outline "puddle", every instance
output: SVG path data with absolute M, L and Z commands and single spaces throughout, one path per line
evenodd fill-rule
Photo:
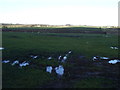
M 46 72 L 52 73 L 52 66 L 47 66 L 46 68 Z
M 1 47 L 0 46 L 0 50 L 3 50 L 5 48 Z
M 64 69 L 62 65 L 59 65 L 59 67 L 55 67 L 55 72 L 56 70 L 57 75 L 62 76 L 64 73 Z
M 9 60 L 6 60 L 2 61 L 2 63 L 9 63 L 11 61 Z
M 16 64 L 19 64 L 19 61 L 17 60 L 15 61 L 11 64 L 12 66 Z
M 110 64 L 115 64 L 119 62 L 120 62 L 120 60 L 114 59 L 116 60 L 111 60 L 107 62 Z

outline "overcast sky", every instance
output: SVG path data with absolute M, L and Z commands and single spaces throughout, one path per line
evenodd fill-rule
M 81 25 L 89 25 L 102 26 L 106 26 L 108 25 L 113 26 L 117 26 L 118 24 L 118 1 L 120 0 L 0 0 L 0 23 L 12 23 L 31 24 L 49 24 L 62 25 L 66 24 Z

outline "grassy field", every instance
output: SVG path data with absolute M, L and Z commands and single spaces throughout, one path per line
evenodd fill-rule
M 21 61 L 21 62 L 25 60 L 30 62 L 31 65 L 23 68 L 22 69 L 17 66 L 12 66 L 9 64 L 3 64 L 3 88 L 17 88 L 15 87 L 21 88 L 25 87 L 30 88 L 41 87 L 48 84 L 49 83 L 53 82 L 58 81 L 58 78 L 57 78 L 55 73 L 51 74 L 46 73 L 44 68 L 48 65 L 52 65 L 54 67 L 59 66 L 57 65 L 62 64 L 65 68 L 65 74 L 60 82 L 66 82 L 66 86 L 63 87 L 71 87 L 88 88 L 92 87 L 95 88 L 104 87 L 104 85 L 102 86 L 104 79 L 99 78 L 93 79 L 87 79 L 83 78 L 79 80 L 79 77 L 74 79 L 73 78 L 75 73 L 79 74 L 79 75 L 83 73 L 84 72 L 77 72 L 78 69 L 82 67 L 89 68 L 86 70 L 91 71 L 100 71 L 105 68 L 96 66 L 89 64 L 92 63 L 93 65 L 92 57 L 95 56 L 103 56 L 111 58 L 119 58 L 118 55 L 118 50 L 114 50 L 109 47 L 114 46 L 118 47 L 118 37 L 117 35 L 107 34 L 109 35 L 101 34 L 90 34 L 70 33 L 60 33 L 62 34 L 56 33 L 41 33 L 31 32 L 27 33 L 23 32 L 3 32 L 2 34 L 3 36 L 2 41 L 3 39 L 2 47 L 6 48 L 2 51 L 3 55 L 3 60 L 4 60 L 8 59 L 12 61 L 16 60 L 16 59 Z M 72 54 L 68 57 L 68 62 L 64 63 L 58 62 L 56 58 L 60 55 L 64 55 L 70 50 L 72 50 Z M 108 83 L 108 87 L 115 87 L 117 83 L 114 85 L 110 85 L 114 83 L 112 80 L 106 79 L 106 83 Z M 29 57 L 30 54 L 39 55 L 39 58 L 34 60 Z M 50 56 L 54 57 L 53 60 L 49 61 L 46 59 Z M 107 64 L 107 62 L 102 64 L 102 65 L 106 65 L 111 68 L 113 68 Z M 67 75 L 69 70 L 72 70 L 68 73 L 71 73 L 71 76 Z M 70 82 L 72 83 L 68 84 L 68 80 L 72 81 Z M 82 56 L 85 58 L 80 58 L 78 57 Z M 81 61 L 84 61 L 83 66 Z M 95 86 L 92 86 L 96 83 L 94 82 L 97 82 Z M 75 68 L 73 69 L 76 65 L 76 70 Z M 117 74 L 119 73 L 116 70 Z M 91 81 L 92 82 L 94 83 L 92 85 Z M 107 74 L 103 74 L 103 76 L 105 75 Z M 114 67 L 117 68 L 117 67 L 118 66 Z M 83 71 L 86 72 L 88 71 Z
M 28 53 L 39 54 L 43 54 L 48 53 L 52 54 L 57 53 L 64 53 L 70 50 L 74 51 L 73 52 L 73 54 L 82 54 L 88 57 L 89 58 L 96 55 L 100 56 L 117 57 L 118 55 L 118 50 L 113 50 L 109 47 L 113 46 L 117 46 L 118 48 L 118 36 L 112 35 L 106 35 L 108 36 L 101 34 L 98 35 L 94 34 L 60 34 L 46 34 L 48 35 L 43 34 L 31 33 L 7 32 L 3 32 L 3 47 L 7 48 L 3 51 L 3 58 L 12 58 L 14 55 L 14 58 L 20 56 L 24 56 L 30 54 Z M 71 37 L 71 35 L 77 35 L 81 37 Z M 58 35 L 59 36 L 54 36 L 54 35 Z M 64 37 L 66 36 L 65 35 L 67 36 L 69 37 Z M 51 35 L 53 36 L 50 36 Z

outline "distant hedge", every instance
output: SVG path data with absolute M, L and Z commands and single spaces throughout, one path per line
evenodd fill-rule
M 34 32 L 47 33 L 101 33 L 106 34 L 106 32 L 102 31 L 101 28 L 93 28 L 79 27 L 63 28 L 40 28 L 28 27 L 24 28 L 26 27 L 20 28 L 9 28 L 6 27 L 2 28 L 2 31 L 11 32 Z

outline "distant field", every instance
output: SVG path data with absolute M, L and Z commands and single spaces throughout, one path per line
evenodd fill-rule
M 105 33 L 104 30 L 103 32 L 101 28 L 87 27 L 61 27 L 63 28 L 57 27 L 21 27 L 17 28 L 17 27 L 8 28 L 4 27 L 2 30 L 2 31 L 6 31 L 6 32 L 10 31 L 15 32 L 33 32 L 48 33 L 104 33 L 105 35 Z
M 118 52 L 117 50 L 113 50 L 109 47 L 114 46 L 118 46 L 118 37 L 117 35 L 113 35 L 95 34 L 78 34 L 70 33 L 58 34 L 52 33 L 48 34 L 42 33 L 44 34 L 32 33 L 28 33 L 10 32 L 3 32 L 3 47 L 7 48 L 3 51 L 3 58 L 4 56 L 7 57 L 9 55 L 10 56 L 8 57 L 22 54 L 24 55 L 23 52 L 26 54 L 29 54 L 31 50 L 33 53 L 39 54 L 43 52 L 47 52 L 54 53 L 59 52 L 63 53 L 69 50 L 72 50 L 74 53 L 83 54 L 89 57 L 96 55 L 102 55 L 112 57 L 116 57 L 118 56 Z M 15 54 L 13 55 L 13 54 L 15 51 Z M 13 53 L 9 53 L 12 52 L 13 52 Z M 6 54 L 8 53 L 8 55 Z
M 118 32 L 119 28 L 111 28 L 113 27 L 109 28 L 99 27 L 85 26 L 69 26 L 63 27 L 55 26 L 51 27 L 53 26 L 49 27 L 51 26 L 47 27 L 48 26 L 44 27 L 24 27 L 26 26 L 22 27 L 11 27 L 3 26 L 2 31 L 5 32 L 31 32 L 46 33 L 74 33 L 89 34 L 120 34 Z
M 53 74 L 49 74 L 45 72 L 45 66 L 48 65 L 53 65 L 54 67 L 60 64 L 64 65 L 64 66 L 68 71 L 73 66 L 80 67 L 79 65 L 77 66 L 78 59 L 79 60 L 87 61 L 89 64 L 85 64 L 85 67 L 93 68 L 96 70 L 101 70 L 102 67 L 98 68 L 95 69 L 94 65 L 89 67 L 91 61 L 93 56 L 103 56 L 111 58 L 119 58 L 118 54 L 118 50 L 114 50 L 110 48 L 112 46 L 119 47 L 118 41 L 118 37 L 117 35 L 107 34 L 92 34 L 86 33 L 88 34 L 76 33 L 51 33 L 25 32 L 3 32 L 2 35 L 3 44 L 2 47 L 4 47 L 3 54 L 3 60 L 8 59 L 12 60 L 13 61 L 17 59 L 21 61 L 25 60 L 30 61 L 33 65 L 34 66 L 29 66 L 23 69 L 18 70 L 18 68 L 16 67 L 12 67 L 11 65 L 7 64 L 3 64 L 3 87 L 29 87 L 40 87 L 44 85 L 42 84 L 47 84 L 48 81 L 56 81 L 57 79 L 55 75 Z M 60 55 L 64 55 L 70 50 L 72 50 L 72 53 L 69 58 L 67 63 L 63 64 L 56 61 L 58 56 Z M 41 59 L 39 59 L 33 60 L 28 57 L 32 54 L 41 56 Z M 80 83 L 81 88 L 82 84 L 75 80 L 76 82 L 75 86 L 72 83 L 73 87 L 77 87 Z M 64 74 L 67 76 L 64 76 L 63 81 L 68 81 L 69 79 L 67 75 L 69 74 Z M 53 61 L 47 61 L 47 58 L 50 56 L 54 57 Z M 84 56 L 86 58 L 81 59 L 78 57 L 80 56 Z M 91 82 L 91 78 L 90 81 L 88 78 L 85 83 L 89 81 Z M 99 78 L 94 80 L 99 81 Z M 100 81 L 99 85 L 103 82 Z M 73 63 L 71 63 L 75 61 L 77 62 Z M 88 86 L 83 86 L 83 87 L 87 87 Z M 98 86 L 98 87 L 102 87 L 103 86 Z M 88 88 L 91 87 L 89 85 Z M 110 82 L 113 83 L 111 80 Z M 77 30 L 77 29 L 78 28 L 74 29 Z M 110 86 L 109 82 L 108 84 Z

